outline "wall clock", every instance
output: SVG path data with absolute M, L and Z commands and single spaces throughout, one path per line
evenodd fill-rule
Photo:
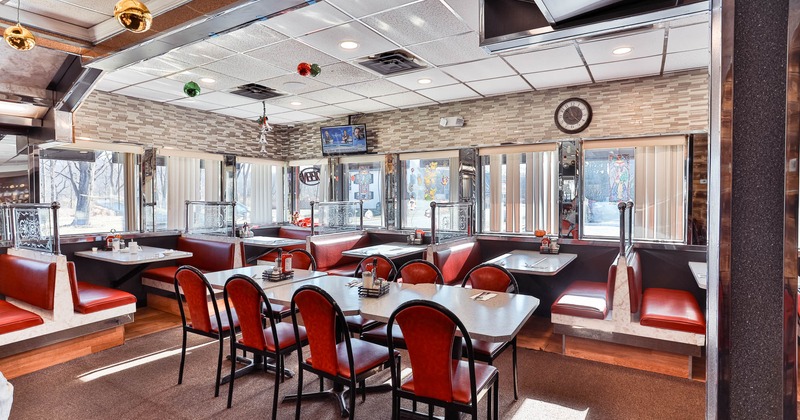
M 579 133 L 588 127 L 592 118 L 592 109 L 588 102 L 579 98 L 571 98 L 562 102 L 556 109 L 554 117 L 556 126 L 563 132 L 569 134 Z

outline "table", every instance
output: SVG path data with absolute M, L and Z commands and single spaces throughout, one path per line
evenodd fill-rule
M 267 248 L 266 250 L 258 255 L 248 258 L 246 262 L 250 264 L 262 257 L 279 248 L 290 246 L 302 245 L 306 244 L 306 240 L 288 238 L 264 236 L 253 236 L 255 237 L 242 238 L 242 244 L 262 248 Z
M 81 251 L 75 252 L 75 256 L 121 265 L 132 266 L 137 266 L 112 283 L 113 287 L 117 287 L 134 277 L 146 269 L 149 264 L 153 263 L 192 257 L 193 254 L 190 252 L 146 246 L 141 246 L 141 250 L 137 253 L 118 251 Z
M 504 267 L 509 271 L 513 273 L 538 275 L 541 276 L 555 276 L 569 264 L 578 257 L 576 254 L 563 253 L 555 254 L 542 254 L 537 251 L 521 250 L 515 250 L 488 261 L 490 263 L 497 264 Z
M 395 259 L 404 257 L 423 252 L 426 248 L 426 246 L 420 245 L 411 245 L 399 242 L 390 243 L 370 246 L 362 248 L 353 249 L 342 252 L 342 256 L 359 257 L 363 258 L 370 255 L 382 255 L 390 259 Z
M 250 266 L 215 272 L 205 273 L 207 279 L 214 289 L 223 289 L 226 281 L 232 276 L 236 274 L 241 274 L 252 278 L 261 285 L 264 290 L 285 285 L 289 283 L 303 281 L 317 277 L 326 276 L 328 273 L 315 271 L 296 269 L 294 271 L 294 276 L 290 279 L 279 281 L 264 281 L 261 276 L 267 266 L 261 265 L 257 266 Z
M 698 287 L 705 290 L 707 287 L 707 273 L 708 269 L 707 267 L 707 263 L 703 262 L 688 262 L 689 267 L 697 283 Z
M 361 299 L 358 295 L 358 287 L 351 287 L 346 284 L 356 279 L 352 277 L 339 276 L 333 275 L 325 275 L 323 276 L 314 278 L 303 281 L 286 284 L 265 290 L 268 299 L 272 302 L 284 305 L 290 305 L 293 294 L 301 287 L 307 285 L 312 285 L 317 286 L 328 292 L 337 303 L 345 316 L 352 315 L 356 315 L 360 314 Z M 397 285 L 397 283 L 393 283 L 393 287 Z

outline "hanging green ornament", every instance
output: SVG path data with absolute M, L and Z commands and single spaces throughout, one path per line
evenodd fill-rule
M 201 90 L 200 86 L 196 83 L 193 81 L 189 81 L 184 85 L 183 89 L 184 93 L 190 97 L 194 97 L 200 94 Z
M 310 67 L 310 75 L 313 77 L 315 77 L 321 73 L 321 69 L 319 65 L 317 64 L 312 64 Z

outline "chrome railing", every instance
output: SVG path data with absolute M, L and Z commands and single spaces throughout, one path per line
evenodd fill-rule
M 364 230 L 364 218 L 363 201 L 318 202 L 311 202 L 311 235 L 360 230 Z
M 235 237 L 235 202 L 186 201 L 185 214 L 185 234 L 202 234 Z
M 618 203 L 618 208 L 620 215 L 619 230 L 620 228 L 620 255 L 627 255 L 627 252 L 631 250 L 633 246 L 633 229 L 634 207 L 634 203 L 631 201 Z
M 58 226 L 58 210 L 61 205 L 57 202 L 50 203 L 20 203 L 8 204 L 4 205 L 6 216 L 9 220 L 6 227 L 10 232 L 11 243 L 14 248 L 32 250 L 60 254 L 60 244 Z
M 431 243 L 434 244 L 444 241 L 466 237 L 474 235 L 474 210 L 473 202 L 445 202 L 443 203 L 431 202 Z

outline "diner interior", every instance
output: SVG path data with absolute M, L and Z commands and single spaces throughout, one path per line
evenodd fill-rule
M 798 138 L 800 115 L 800 2 L 582 0 L 571 2 L 552 0 L 0 0 L 5 42 L 0 53 L 0 418 L 321 418 L 664 419 L 797 418 Z

